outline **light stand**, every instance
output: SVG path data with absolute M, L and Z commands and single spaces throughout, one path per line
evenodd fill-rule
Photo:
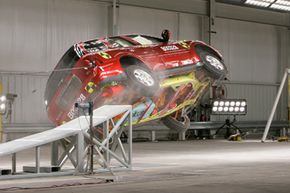
M 236 115 L 234 115 L 234 117 L 233 121 L 229 121 L 231 120 L 228 118 L 226 119 L 224 124 L 220 127 L 217 130 L 215 134 L 215 136 L 218 134 L 221 129 L 226 129 L 225 139 L 226 138 L 227 138 L 231 136 L 230 130 L 232 129 L 236 129 L 240 134 L 244 134 L 243 133 L 239 127 L 238 127 L 234 124 L 236 121 Z
M 89 102 L 85 103 L 75 103 L 75 107 L 78 108 L 85 110 L 83 111 L 87 110 L 89 115 L 89 125 L 90 145 L 90 172 L 88 173 L 92 174 L 94 173 L 93 162 L 94 149 L 93 138 L 93 102 Z
M 234 116 L 233 121 L 232 121 L 228 118 L 226 119 L 224 124 L 220 127 L 217 130 L 214 136 L 216 136 L 219 132 L 220 130 L 225 128 L 226 129 L 226 133 L 225 138 L 231 138 L 230 129 L 236 129 L 237 131 L 237 135 L 243 133 L 240 128 L 239 128 L 234 124 L 236 121 L 236 116 L 239 115 L 246 115 L 247 111 L 247 103 L 246 99 L 215 99 L 212 103 L 212 112 L 211 110 L 212 115 L 221 115 Z

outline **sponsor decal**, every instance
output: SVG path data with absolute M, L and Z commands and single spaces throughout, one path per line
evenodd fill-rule
M 102 57 L 106 59 L 108 59 L 112 58 L 108 53 L 104 52 L 99 52 L 98 54 Z
M 190 45 L 187 43 L 183 41 L 179 42 L 179 43 L 182 47 L 186 49 L 190 48 Z
M 182 65 L 186 65 L 193 64 L 193 60 L 189 59 L 185 60 L 183 60 L 181 61 Z
M 90 82 L 86 85 L 85 90 L 90 94 L 92 94 L 96 88 L 96 86 L 94 82 Z
M 73 107 L 72 107 L 67 115 L 70 119 L 73 119 L 75 115 L 75 110 L 76 112 L 75 107 L 73 103 Z M 77 98 L 76 103 L 80 103 L 84 101 L 85 101 L 86 97 L 82 94 Z
M 179 48 L 178 47 L 174 45 L 169 45 L 171 46 L 166 46 L 160 47 L 162 50 L 166 52 L 167 51 L 179 50 Z

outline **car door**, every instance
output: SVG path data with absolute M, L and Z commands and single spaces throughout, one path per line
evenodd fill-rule
M 172 43 L 169 43 L 161 45 L 154 51 L 157 52 L 161 60 L 164 64 L 164 68 L 167 69 L 175 68 L 180 67 L 186 66 L 194 63 L 192 59 L 192 55 L 190 52 L 190 46 L 185 42 L 176 42 Z

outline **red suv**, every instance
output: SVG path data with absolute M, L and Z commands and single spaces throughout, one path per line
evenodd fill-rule
M 160 38 L 143 35 L 124 35 L 93 40 L 79 43 L 72 46 L 62 57 L 48 79 L 45 95 L 45 102 L 48 114 L 50 120 L 59 125 L 76 117 L 76 110 L 74 106 L 75 102 L 83 102 L 92 101 L 95 109 L 105 104 L 129 104 L 133 105 L 133 118 L 134 124 L 142 123 L 152 120 L 163 118 L 165 124 L 174 121 L 181 124 L 186 127 L 188 120 L 186 112 L 197 104 L 200 99 L 208 89 L 210 84 L 216 82 L 225 78 L 227 70 L 220 52 L 200 41 L 169 41 L 167 36 Z

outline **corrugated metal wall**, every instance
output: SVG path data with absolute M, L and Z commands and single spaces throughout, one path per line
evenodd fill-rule
M 248 115 L 239 117 L 240 120 L 247 120 L 251 121 L 256 120 L 267 120 L 274 102 L 278 87 L 277 83 L 281 80 L 281 68 L 282 64 L 280 56 L 281 49 L 281 31 L 287 31 L 287 28 L 269 25 L 219 18 L 216 21 L 216 29 L 217 33 L 213 36 L 213 44 L 223 55 L 229 71 L 229 84 L 227 84 L 228 98 L 245 98 L 248 102 Z M 275 116 L 274 119 L 287 117 L 285 109 L 283 116 Z
M 46 113 L 43 98 L 46 82 L 48 75 L 40 76 L 38 72 L 44 72 L 44 74 L 49 74 L 61 57 L 69 47 L 75 43 L 85 40 L 94 39 L 98 37 L 102 37 L 108 35 L 108 4 L 100 2 L 72 0 L 64 0 L 60 1 L 50 0 L 27 0 L 23 1 L 15 0 L 0 0 L 0 42 L 2 46 L 0 48 L 0 79 L 3 83 L 4 93 L 14 93 L 18 95 L 13 106 L 12 119 L 12 123 L 49 123 Z M 32 72 L 30 73 L 22 73 L 24 72 Z
M 3 85 L 3 93 L 7 93 L 18 94 L 13 105 L 12 116 L 11 122 L 14 123 L 40 123 L 40 124 L 49 122 L 46 113 L 44 101 L 44 95 L 45 87 L 48 76 L 42 75 L 20 74 L 0 74 L 0 79 Z M 10 121 L 8 119 L 4 119 L 6 123 Z
M 119 27 L 118 34 L 127 34 L 138 33 L 151 35 L 155 36 L 160 37 L 162 30 L 167 29 L 171 31 L 172 39 L 178 39 L 185 40 L 198 39 L 200 40 L 202 36 L 201 34 L 202 30 L 202 16 L 191 14 L 160 10 L 154 9 L 129 6 L 123 5 L 119 7 L 119 21 L 118 23 Z
M 247 115 L 243 116 L 237 116 L 238 121 L 239 120 L 248 121 L 263 120 L 267 120 L 270 114 L 272 106 L 274 102 L 276 95 L 278 87 L 277 85 L 273 84 L 266 84 L 234 83 L 227 83 L 229 84 L 225 84 L 227 89 L 227 98 L 232 99 L 246 99 L 248 104 L 248 108 Z M 211 116 L 213 120 L 217 120 L 222 121 L 226 119 L 228 117 L 224 116 Z M 274 120 L 276 120 L 277 116 L 275 114 Z

